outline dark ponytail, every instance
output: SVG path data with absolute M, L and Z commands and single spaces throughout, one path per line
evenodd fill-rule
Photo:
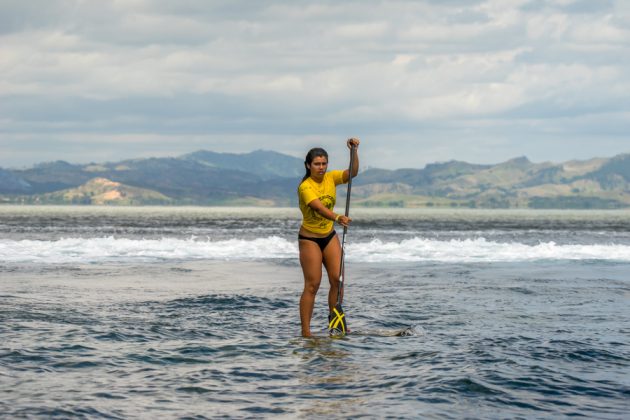
M 311 165 L 315 157 L 325 157 L 328 162 L 328 155 L 326 151 L 322 148 L 312 148 L 307 154 L 304 163 L 306 173 L 303 178 L 302 182 L 306 180 L 310 175 L 310 170 L 307 165 Z

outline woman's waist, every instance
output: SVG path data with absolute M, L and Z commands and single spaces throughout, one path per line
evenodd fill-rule
M 306 237 L 313 238 L 324 238 L 328 236 L 332 232 L 333 228 L 331 225 L 331 227 L 327 232 L 323 233 L 318 232 L 314 232 L 305 228 L 304 226 L 301 226 L 299 231 L 299 235 Z

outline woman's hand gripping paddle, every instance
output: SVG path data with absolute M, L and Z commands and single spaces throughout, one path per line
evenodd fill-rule
M 328 318 L 329 321 L 328 330 L 330 337 L 343 337 L 347 332 L 347 324 L 345 314 L 342 307 L 344 279 L 345 243 L 345 239 L 347 231 L 347 226 L 344 226 L 341 248 L 341 255 L 340 272 L 339 285 L 336 304 Z M 353 159 L 356 147 L 356 145 L 352 144 L 350 153 L 349 176 L 346 201 L 345 216 L 349 217 L 349 210 L 351 191 L 353 164 Z

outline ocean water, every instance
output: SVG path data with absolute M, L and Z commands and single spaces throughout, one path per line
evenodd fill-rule
M 46 207 L 0 207 L 0 418 L 19 418 L 559 418 L 576 416 L 609 419 L 629 418 L 630 403 L 630 211 L 540 211 L 352 209 L 354 222 L 347 236 L 345 309 L 351 334 L 341 340 L 325 337 L 327 279 L 323 279 L 312 323 L 317 338 L 301 339 L 297 306 L 302 286 L 296 239 L 300 216 L 296 209 Z

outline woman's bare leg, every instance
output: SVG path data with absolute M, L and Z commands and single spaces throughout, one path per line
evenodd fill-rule
M 304 289 L 301 297 L 299 306 L 302 334 L 303 338 L 311 336 L 310 325 L 313 313 L 315 298 L 321 282 L 322 272 L 322 253 L 319 247 L 315 242 L 307 240 L 299 240 L 300 263 L 304 274 Z

